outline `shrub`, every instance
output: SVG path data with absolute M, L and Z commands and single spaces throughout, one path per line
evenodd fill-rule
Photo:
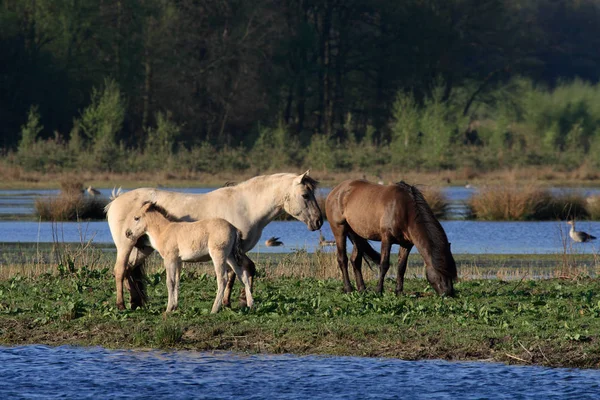
M 299 141 L 295 138 L 291 136 L 285 126 L 280 122 L 276 128 L 269 128 L 263 127 L 259 128 L 259 135 L 250 152 L 249 162 L 259 171 L 263 171 L 271 169 L 281 169 L 290 166 L 300 166 L 303 154 Z
M 419 188 L 434 214 L 438 219 L 442 219 L 446 218 L 449 208 L 449 202 L 443 191 L 437 187 L 419 187 Z
M 95 169 L 106 170 L 115 170 L 114 166 L 120 157 L 119 147 L 117 144 L 117 135 L 120 131 L 122 126 L 125 114 L 125 103 L 121 96 L 120 89 L 115 81 L 106 79 L 103 90 L 93 89 L 91 103 L 83 112 L 79 121 L 79 125 L 83 133 L 91 143 L 92 152 L 91 163 Z
M 146 159 L 147 166 L 153 169 L 159 169 L 164 168 L 167 163 L 168 165 L 173 155 L 175 141 L 181 133 L 181 128 L 178 124 L 171 120 L 171 112 L 165 113 L 159 112 L 156 117 L 157 123 L 156 128 L 148 127 L 147 134 L 147 139 L 145 147 L 144 155 Z
M 506 186 L 504 187 L 486 187 L 481 189 L 471 197 L 468 204 L 473 214 L 477 219 L 488 220 L 526 220 L 533 219 L 537 211 L 540 207 L 547 207 L 551 201 L 551 197 L 548 192 L 535 187 L 529 187 Z
M 21 153 L 27 153 L 32 147 L 36 143 L 38 135 L 43 129 L 43 127 L 40 122 L 41 117 L 38 111 L 38 107 L 34 104 L 29 110 L 26 124 L 21 127 L 21 139 L 19 143 L 18 151 L 21 155 Z
M 108 202 L 106 199 L 84 196 L 83 185 L 79 182 L 72 182 L 66 181 L 61 183 L 61 191 L 59 195 L 55 197 L 40 198 L 35 200 L 35 210 L 42 221 L 74 221 L 84 219 L 104 219 L 105 215 L 104 208 Z

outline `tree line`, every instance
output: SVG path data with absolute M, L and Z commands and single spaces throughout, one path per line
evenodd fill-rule
M 500 105 L 510 108 L 515 121 L 527 114 L 512 90 L 524 78 L 532 88 L 550 91 L 572 79 L 596 84 L 600 73 L 600 5 L 592 0 L 217 0 L 0 0 L 0 120 L 3 133 L 0 147 L 15 151 L 22 140 L 49 139 L 97 143 L 105 131 L 103 140 L 130 148 L 160 145 L 160 133 L 188 149 L 208 143 L 216 148 L 260 145 L 263 129 L 284 129 L 290 143 L 318 148 L 321 135 L 327 143 L 356 143 L 367 138 L 375 146 L 396 144 L 406 151 L 420 141 L 437 149 L 436 157 L 444 158 L 443 147 L 449 144 L 476 145 L 485 140 L 469 123 L 499 117 L 492 110 Z M 421 120 L 420 126 L 397 126 L 411 109 L 435 113 L 438 107 L 450 109 L 456 129 L 441 142 L 426 136 L 427 114 L 411 120 Z M 569 133 L 588 116 L 575 113 L 570 125 L 550 128 Z M 515 133 L 505 126 L 504 138 L 487 139 L 515 145 Z M 32 115 L 39 120 L 32 128 Z

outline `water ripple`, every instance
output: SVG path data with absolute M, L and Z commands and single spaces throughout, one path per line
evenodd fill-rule
M 569 398 L 586 399 L 598 398 L 600 394 L 600 371 L 518 366 L 478 362 L 406 361 L 391 359 L 281 355 L 247 355 L 222 352 L 208 353 L 185 351 L 171 352 L 149 351 L 112 351 L 101 348 L 22 346 L 18 347 L 0 347 L 0 398 L 21 399 L 76 398 L 162 398 L 185 399 L 191 398 L 230 399 L 234 398 L 255 399 L 296 399 L 317 398 L 340 399 L 372 398 L 383 399 L 409 398 L 464 399 L 528 399 L 532 398 L 561 399 Z

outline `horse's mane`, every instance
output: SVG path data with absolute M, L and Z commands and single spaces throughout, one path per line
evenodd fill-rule
M 242 187 L 248 185 L 256 184 L 256 182 L 266 181 L 273 178 L 277 177 L 292 176 L 296 176 L 295 174 L 287 173 L 276 173 L 278 174 L 256 176 L 247 180 L 233 185 L 229 185 L 226 183 L 225 187 L 233 186 L 238 187 Z M 305 175 L 302 182 L 306 186 L 308 190 L 314 192 L 317 187 L 319 182 L 313 178 L 307 175 Z
M 313 178 L 307 175 L 303 178 L 303 182 L 310 191 L 314 192 L 318 186 L 319 182 Z
M 150 205 L 146 211 L 147 212 L 157 212 L 167 219 L 172 222 L 180 222 L 181 220 L 171 215 L 166 209 L 152 201 L 146 201 L 142 203 L 142 207 L 143 207 L 147 204 L 151 204 Z
M 395 184 L 409 194 L 413 201 L 415 206 L 415 221 L 423 227 L 427 233 L 429 243 L 431 244 L 432 258 L 437 259 L 441 259 L 445 252 L 448 252 L 453 261 L 450 251 L 448 239 L 446 233 L 419 189 L 401 180 Z M 447 259 L 446 264 L 450 263 L 448 270 L 439 269 L 440 273 L 454 277 L 457 275 L 455 263 Z M 434 268 L 443 263 L 434 262 Z

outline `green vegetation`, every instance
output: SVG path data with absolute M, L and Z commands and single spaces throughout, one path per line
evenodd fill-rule
M 510 99 L 496 96 L 471 104 L 472 116 L 463 116 L 460 111 L 465 101 L 463 91 L 458 91 L 443 102 L 439 98 L 443 86 L 436 87 L 436 92 L 421 105 L 411 96 L 404 94 L 398 96 L 390 122 L 391 130 L 389 142 L 377 139 L 371 129 L 365 136 L 350 135 L 344 140 L 323 134 L 313 135 L 304 147 L 282 122 L 275 128 L 259 128 L 257 140 L 236 147 L 215 145 L 208 141 L 190 145 L 180 140 L 182 127 L 172 119 L 172 114 L 157 113 L 157 127 L 148 127 L 144 138 L 135 147 L 127 147 L 116 139 L 122 128 L 124 104 L 118 89 L 113 81 L 107 81 L 103 90 L 94 89 L 91 103 L 76 122 L 68 140 L 61 135 L 45 140 L 38 137 L 40 117 L 35 107 L 30 111 L 28 123 L 22 127 L 22 136 L 18 151 L 5 157 L 3 163 L 22 167 L 26 171 L 98 171 L 126 173 L 167 171 L 184 176 L 199 173 L 213 174 L 225 171 L 235 175 L 290 169 L 295 170 L 307 165 L 319 171 L 343 172 L 362 171 L 377 175 L 385 171 L 423 170 L 427 171 L 471 169 L 480 173 L 509 167 L 552 166 L 558 171 L 589 170 L 583 179 L 597 179 L 598 159 L 596 155 L 600 145 L 600 117 L 600 92 L 600 86 L 577 81 L 560 85 L 553 89 L 537 88 L 529 81 L 519 79 L 504 90 L 510 93 Z
M 416 259 L 409 268 L 404 295 L 396 297 L 389 282 L 383 296 L 372 292 L 344 294 L 332 254 L 295 254 L 258 257 L 259 274 L 255 287 L 256 307 L 251 310 L 235 305 L 215 315 L 209 314 L 216 287 L 210 264 L 187 265 L 182 276 L 179 311 L 165 316 L 166 292 L 164 272 L 158 264 L 151 265 L 148 276 L 150 302 L 146 308 L 135 311 L 117 311 L 114 302 L 114 284 L 107 259 L 93 267 L 79 266 L 81 258 L 66 258 L 59 266 L 31 273 L 13 272 L 0 278 L 0 344 L 22 344 L 29 343 L 99 345 L 111 348 L 153 347 L 204 350 L 217 349 L 250 352 L 345 355 L 395 357 L 407 359 L 440 358 L 452 360 L 491 360 L 513 363 L 592 368 L 600 367 L 600 295 L 597 278 L 589 277 L 596 267 L 583 274 L 574 268 L 540 266 L 537 271 L 555 272 L 563 277 L 533 280 L 529 274 L 513 267 L 519 262 L 513 257 L 491 258 L 493 267 L 506 263 L 505 271 L 517 271 L 517 276 L 504 275 L 494 279 L 484 278 L 485 267 L 469 266 L 468 258 L 459 257 L 459 275 L 463 277 L 457 285 L 457 298 L 442 298 L 434 294 L 421 275 L 422 269 Z M 368 288 L 374 288 L 374 274 L 369 274 Z M 545 256 L 531 260 L 558 261 Z M 578 257 L 579 261 L 588 262 L 590 257 Z
M 319 2 L 258 0 L 246 5 L 238 2 L 138 0 L 83 0 L 75 2 L 0 0 L 0 42 L 7 56 L 0 85 L 0 115 L 3 122 L 0 169 L 18 167 L 28 171 L 152 173 L 190 177 L 197 173 L 215 174 L 225 171 L 237 176 L 308 167 L 325 173 L 350 171 L 378 175 L 411 171 L 468 170 L 478 173 L 506 168 L 552 166 L 559 172 L 581 168 L 588 180 L 598 178 L 600 139 L 600 63 L 593 55 L 599 46 L 600 26 L 591 23 L 599 12 L 595 1 L 505 0 L 436 0 Z

